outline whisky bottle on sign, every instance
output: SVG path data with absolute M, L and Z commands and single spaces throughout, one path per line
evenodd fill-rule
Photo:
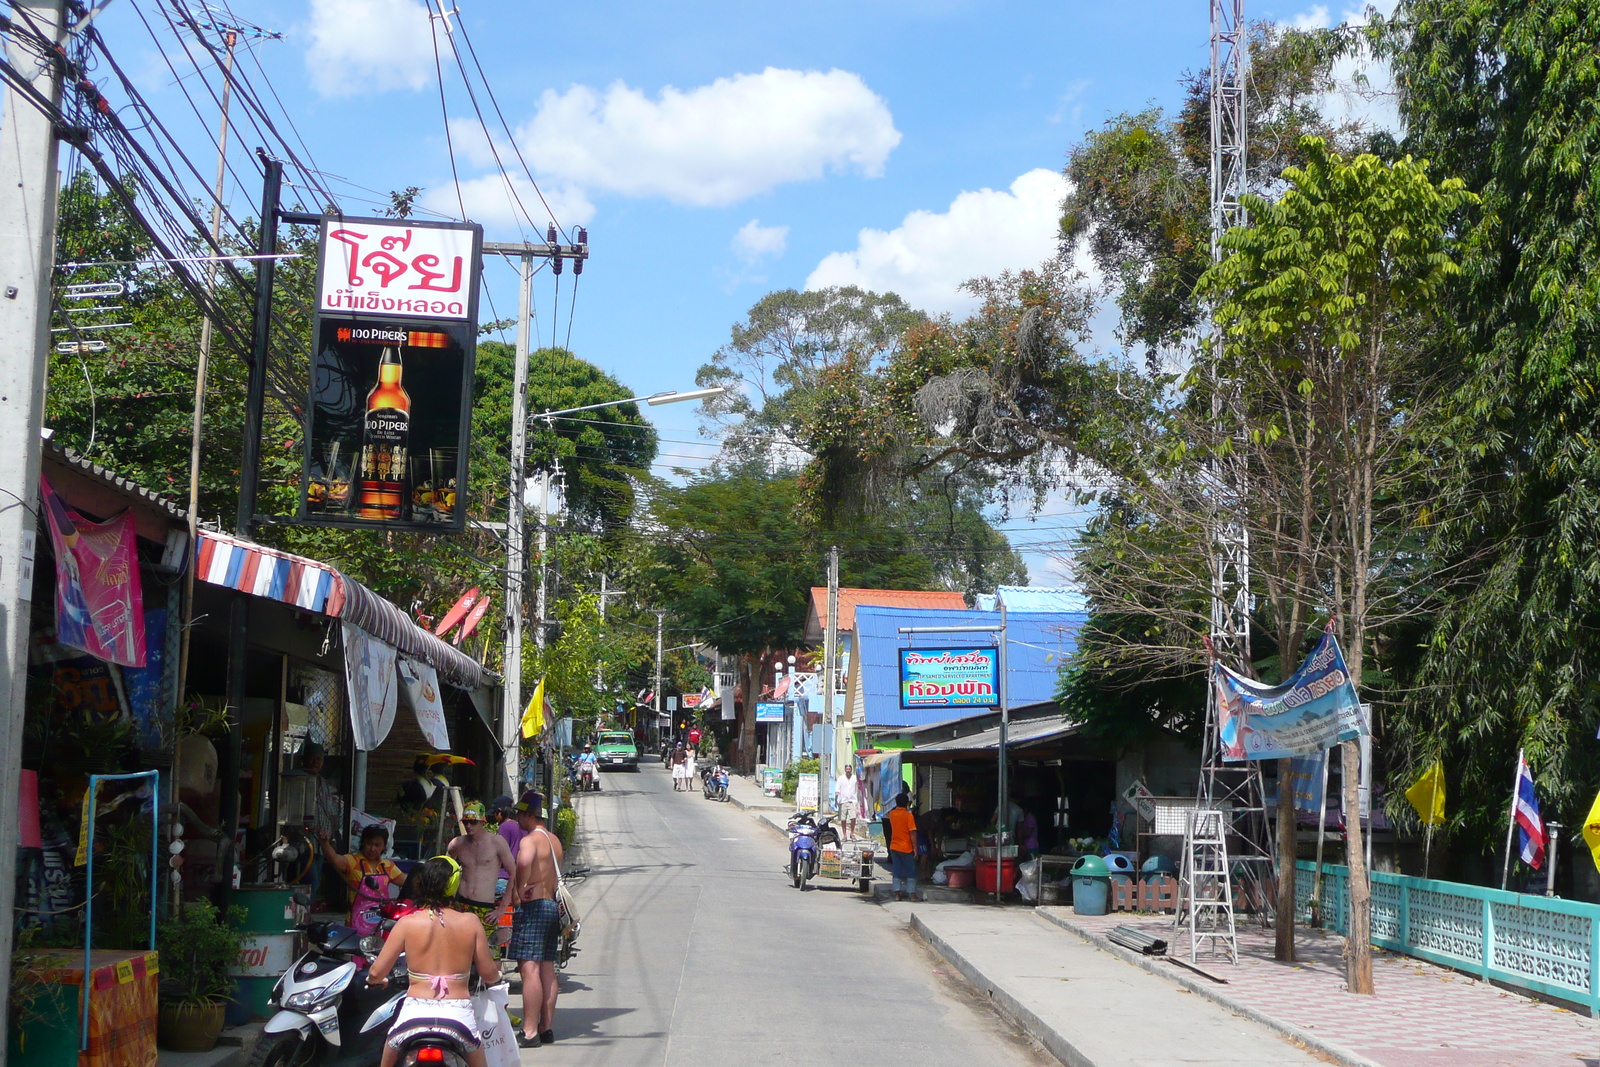
M 378 380 L 368 396 L 363 429 L 363 443 L 358 481 L 357 509 L 359 518 L 394 521 L 401 518 L 408 464 L 409 423 L 412 402 L 401 384 L 403 369 L 398 348 L 384 347 L 378 369 Z

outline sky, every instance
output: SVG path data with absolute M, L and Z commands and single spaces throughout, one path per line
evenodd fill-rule
M 376 213 L 388 191 L 418 185 L 425 211 L 483 222 L 488 240 L 541 239 L 546 221 L 588 229 L 591 254 L 573 300 L 572 278 L 540 274 L 535 290 L 539 337 L 567 345 L 639 394 L 693 387 L 694 375 L 753 304 L 770 290 L 849 284 L 894 291 L 925 311 L 959 314 L 971 306 L 957 288 L 964 278 L 1037 265 L 1053 253 L 1066 154 L 1087 132 L 1117 113 L 1179 102 L 1181 76 L 1208 62 L 1208 8 L 1201 0 L 1126 0 L 1116 3 L 961 0 L 814 0 L 804 3 L 594 1 L 562 5 L 509 0 L 456 0 L 451 25 L 459 50 L 470 42 L 538 188 L 527 178 L 480 89 L 493 140 L 486 136 L 450 57 L 450 43 L 422 0 L 229 0 L 234 18 L 281 34 L 281 39 L 249 39 L 239 68 L 258 82 L 263 72 L 349 214 Z M 192 138 L 197 161 L 216 151 L 167 64 L 193 71 L 170 37 L 154 42 L 139 16 L 158 17 L 158 0 L 124 0 L 107 8 L 97 26 L 163 118 Z M 1013 513 L 1002 526 L 1027 556 L 1034 584 L 1058 584 L 1061 567 L 1040 549 L 1082 519 L 1054 501 L 1034 523 Z M 700 467 L 715 447 L 701 439 L 697 404 L 648 408 L 662 435 L 662 466 Z M 489 262 L 481 319 L 512 317 L 517 282 L 512 267 Z M 1324 26 L 1345 16 L 1324 5 L 1247 8 L 1247 17 Z M 514 209 L 494 151 L 517 172 L 513 183 L 534 224 Z M 252 214 L 260 191 L 232 185 L 227 196 L 241 214 Z M 233 139 L 235 168 L 249 180 L 249 135 Z M 434 40 L 445 56 L 442 110 Z M 1096 342 L 1112 344 L 1103 314 Z

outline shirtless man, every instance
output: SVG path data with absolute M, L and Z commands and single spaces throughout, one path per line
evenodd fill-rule
M 448 855 L 460 864 L 462 871 L 460 886 L 456 899 L 457 906 L 478 916 L 492 946 L 501 915 L 511 907 L 514 898 L 513 887 L 509 882 L 504 894 L 497 903 L 496 888 L 501 868 L 511 869 L 515 862 L 507 842 L 499 834 L 486 832 L 484 807 L 478 800 L 464 805 L 462 822 L 467 832 L 453 839 L 447 849 Z
M 535 794 L 528 805 L 529 830 L 519 845 L 514 883 L 519 901 L 507 956 L 520 962 L 524 1002 L 523 1033 L 518 1035 L 518 1047 L 531 1048 L 554 1041 L 553 1018 L 558 993 L 555 966 L 559 934 L 559 924 L 555 893 L 563 849 L 557 837 L 546 828 L 543 818 L 542 798 Z

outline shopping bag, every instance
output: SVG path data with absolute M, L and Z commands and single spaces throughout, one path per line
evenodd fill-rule
M 471 998 L 488 1067 L 520 1067 L 520 1059 L 516 1044 L 515 1034 L 506 1008 L 509 990 L 507 985 L 501 983 L 480 991 Z

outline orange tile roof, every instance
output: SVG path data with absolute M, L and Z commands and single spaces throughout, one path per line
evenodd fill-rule
M 963 610 L 967 607 L 963 593 L 957 591 L 899 590 L 852 588 L 840 588 L 839 593 L 839 630 L 853 633 L 855 610 L 857 606 L 904 607 Z M 812 602 L 807 624 L 807 640 L 820 641 L 827 624 L 827 609 L 828 591 L 826 587 L 812 587 L 811 592 Z

